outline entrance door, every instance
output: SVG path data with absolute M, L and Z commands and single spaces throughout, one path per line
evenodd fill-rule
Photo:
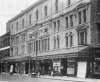
M 85 78 L 86 76 L 87 64 L 87 62 L 78 62 L 78 66 L 77 73 L 77 77 Z

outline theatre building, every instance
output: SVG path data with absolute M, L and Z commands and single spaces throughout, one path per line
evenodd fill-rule
M 95 11 L 92 8 L 94 2 L 91 0 L 40 0 L 22 12 L 18 14 L 18 15 L 7 22 L 7 28 L 9 28 L 11 32 L 10 47 L 11 45 L 10 57 L 6 59 L 6 60 L 14 65 L 14 72 L 16 73 L 27 74 L 31 72 L 32 70 L 35 71 L 36 69 L 40 69 L 40 70 L 44 69 L 44 74 L 47 75 L 50 73 L 50 69 L 55 70 L 55 75 L 69 76 L 80 77 L 84 78 L 87 77 L 91 77 L 93 74 L 93 55 L 92 51 L 93 47 L 97 42 L 97 36 L 95 32 L 97 32 L 97 30 L 93 29 L 96 27 L 95 22 L 94 14 L 91 12 Z M 97 58 L 96 56 L 95 60 L 99 60 L 98 56 Z

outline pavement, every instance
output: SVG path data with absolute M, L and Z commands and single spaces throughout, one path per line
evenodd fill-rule
M 37 78 L 47 79 L 56 80 L 66 81 L 77 82 L 100 82 L 100 79 L 97 79 L 85 78 L 72 77 L 62 76 L 53 76 L 55 77 L 51 76 L 46 75 L 42 76 L 38 76 Z M 36 77 L 31 78 L 28 74 L 21 74 L 23 75 L 18 74 L 14 74 L 11 76 L 13 76 L 22 77 L 20 76 L 30 79 L 32 79 Z M 9 76 L 9 73 L 1 73 L 1 75 L 7 75 L 8 74 Z

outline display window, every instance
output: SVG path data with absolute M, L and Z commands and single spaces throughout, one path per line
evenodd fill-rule
M 53 61 L 53 68 L 55 71 L 56 72 L 61 73 L 61 61 L 59 60 L 55 60 L 57 61 Z
M 75 65 L 75 60 L 68 60 L 67 63 L 67 74 L 71 74 L 74 75 L 75 73 L 75 67 L 76 63 Z
M 93 67 L 94 74 L 98 74 L 96 75 L 100 74 L 100 58 L 99 60 L 97 59 L 96 58 L 93 64 L 94 68 Z

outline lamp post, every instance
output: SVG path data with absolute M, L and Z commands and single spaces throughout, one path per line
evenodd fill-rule
M 35 73 L 37 77 L 37 39 L 36 41 L 38 33 L 36 32 L 35 31 L 35 36 L 36 44 L 35 42 L 36 50 L 36 56 L 35 67 Z

